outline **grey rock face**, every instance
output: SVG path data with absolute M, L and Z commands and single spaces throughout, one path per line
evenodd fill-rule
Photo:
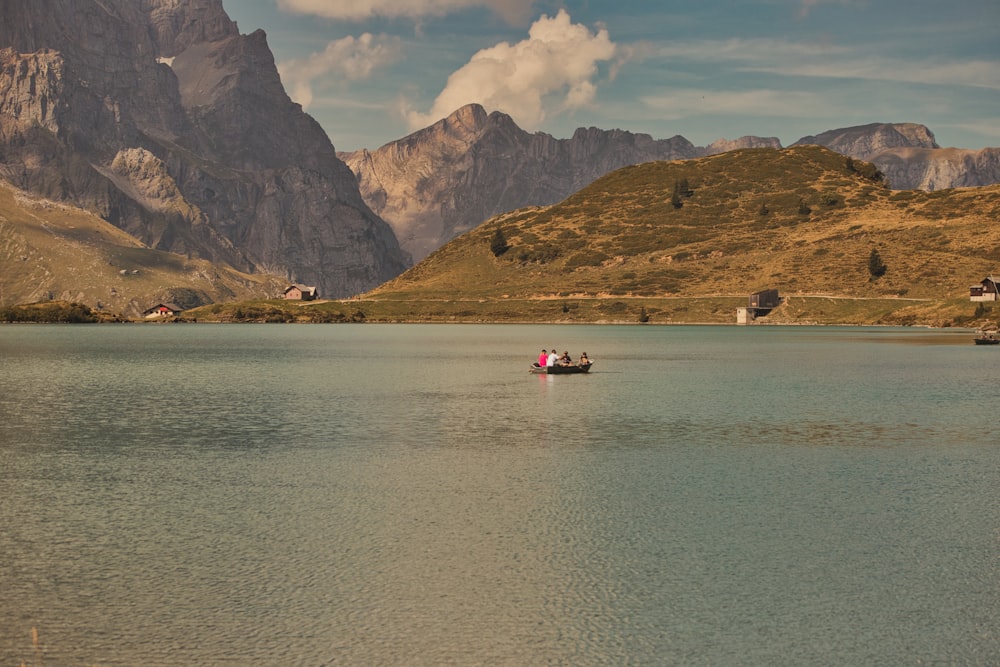
M 923 125 L 908 123 L 884 124 L 877 123 L 868 125 L 832 130 L 816 136 L 805 137 L 796 144 L 820 144 L 840 153 L 874 163 L 885 175 L 892 189 L 938 190 L 947 188 L 984 186 L 1000 182 L 1000 148 L 985 148 L 978 151 L 954 148 L 940 148 L 932 132 Z
M 1000 148 L 985 148 L 978 151 L 952 148 L 897 148 L 885 150 L 872 158 L 872 162 L 886 175 L 892 188 L 901 189 L 937 190 L 958 187 L 973 187 L 1000 183 Z
M 767 137 L 745 136 L 734 140 L 720 139 L 713 142 L 704 149 L 704 155 L 713 155 L 740 149 L 755 148 L 771 148 L 778 149 L 782 148 L 780 140 L 776 137 Z
M 0 177 L 39 195 L 88 208 L 153 247 L 227 262 L 240 269 L 274 272 L 292 281 L 317 285 L 322 296 L 339 297 L 361 292 L 397 275 L 410 264 L 389 226 L 372 212 L 361 197 L 351 171 L 336 157 L 335 149 L 319 125 L 287 97 L 262 31 L 242 36 L 216 0 L 9 0 L 0 5 Z
M 936 142 L 933 133 L 923 125 L 908 123 L 899 123 L 893 124 L 876 123 L 872 124 L 827 131 L 819 135 L 803 137 L 792 145 L 809 144 L 821 145 L 837 152 L 867 161 L 871 161 L 879 154 L 889 149 L 900 148 L 923 148 L 934 149 L 939 147 Z

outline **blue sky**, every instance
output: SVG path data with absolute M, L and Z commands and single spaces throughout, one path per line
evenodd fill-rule
M 471 101 L 509 113 L 522 128 L 566 139 L 578 127 L 618 128 L 665 138 L 680 134 L 701 147 L 717 139 L 753 135 L 778 137 L 784 145 L 827 130 L 875 122 L 915 122 L 929 126 L 940 145 L 974 149 L 1000 145 L 1000 0 L 758 0 L 354 0 L 223 0 L 224 7 L 244 35 L 263 28 L 289 94 L 324 127 L 338 150 L 373 149 L 427 125 Z

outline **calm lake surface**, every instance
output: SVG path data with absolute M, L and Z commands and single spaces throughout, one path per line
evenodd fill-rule
M 970 332 L 875 328 L 449 325 L 0 325 L 0 665 L 78 665 L 1000 665 L 1000 348 L 975 347 Z M 543 346 L 594 359 L 589 375 L 533 376 L 526 371 Z

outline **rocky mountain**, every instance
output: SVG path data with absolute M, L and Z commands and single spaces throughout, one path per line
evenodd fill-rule
M 977 187 L 1000 183 L 1000 148 L 985 148 L 978 151 L 954 148 L 922 148 L 900 147 L 886 150 L 873 157 L 872 162 L 886 175 L 889 182 L 895 189 L 906 189 L 931 191 L 957 187 Z
M 920 148 L 935 149 L 939 147 L 932 132 L 923 125 L 908 123 L 889 124 L 875 123 L 872 124 L 832 130 L 813 136 L 805 136 L 792 145 L 820 145 L 845 155 L 867 161 L 871 161 L 886 150 L 901 148 Z
M 871 162 L 885 174 L 892 188 L 900 190 L 937 190 L 956 187 L 980 186 L 1000 183 L 1000 148 L 987 148 L 977 151 L 954 148 L 940 148 L 932 132 L 924 126 L 910 123 L 888 124 L 878 123 L 829 131 L 818 135 L 801 138 L 796 144 L 815 144 L 824 146 L 843 154 Z
M 706 156 L 718 154 L 740 149 L 751 148 L 773 148 L 778 149 L 782 148 L 780 140 L 775 137 L 745 136 L 735 140 L 720 139 L 713 142 L 706 147 L 701 153 Z
M 544 206 L 556 203 L 607 173 L 624 166 L 659 160 L 692 159 L 745 148 L 783 148 L 778 138 L 748 136 L 733 140 L 722 139 L 702 148 L 679 136 L 664 140 L 620 130 L 578 129 L 570 139 L 556 139 L 547 134 L 524 132 L 503 112 L 488 113 L 475 103 L 462 108 L 433 125 L 373 151 L 365 150 L 339 154 L 355 173 L 363 196 L 370 206 L 393 227 L 402 246 L 418 261 L 450 240 L 498 214 L 527 206 Z M 873 162 L 887 175 L 890 185 L 897 189 L 929 189 L 1000 182 L 997 166 L 1000 149 L 989 149 L 973 154 L 938 147 L 931 132 L 924 125 L 907 124 L 875 124 L 837 130 L 801 139 L 795 144 L 817 144 L 856 158 Z
M 601 175 L 627 165 L 646 161 L 684 159 L 700 155 L 700 151 L 682 136 L 656 141 L 649 136 L 617 130 L 578 129 L 570 140 L 560 140 L 543 133 L 528 133 L 517 126 L 509 115 L 498 112 L 487 114 L 482 106 L 471 103 L 441 121 L 373 151 L 364 150 L 339 154 L 355 173 L 363 196 L 370 206 L 393 227 L 402 246 L 418 261 L 449 240 L 467 231 L 495 214 L 529 205 L 548 205 L 559 201 Z
M 153 248 L 228 264 L 243 271 L 274 273 L 289 280 L 318 286 L 321 295 L 335 297 L 362 292 L 398 274 L 410 264 L 389 226 L 366 206 L 351 171 L 340 161 L 323 129 L 285 94 L 263 31 L 242 36 L 218 0 L 6 0 L 0 4 L 0 178 L 31 194 L 88 209 Z

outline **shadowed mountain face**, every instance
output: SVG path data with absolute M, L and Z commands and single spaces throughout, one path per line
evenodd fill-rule
M 0 5 L 0 177 L 34 194 L 89 209 L 152 247 L 226 263 L 243 270 L 269 272 L 319 287 L 321 296 L 345 296 L 364 291 L 402 272 L 410 263 L 391 230 L 362 200 L 352 172 L 339 160 L 326 134 L 284 91 L 263 31 L 242 36 L 217 0 L 7 0 Z
M 544 206 L 559 202 L 604 175 L 622 167 L 652 161 L 697 158 L 745 148 L 782 148 L 778 138 L 748 136 L 733 140 L 722 139 L 700 148 L 679 135 L 663 141 L 621 130 L 578 129 L 570 139 L 556 139 L 544 133 L 528 133 L 517 126 L 509 116 L 471 104 L 431 126 L 372 151 L 363 150 L 339 155 L 357 175 L 361 191 L 369 206 L 392 225 L 402 246 L 419 260 L 452 239 L 472 229 L 493 216 L 526 206 Z M 937 189 L 962 185 L 982 185 L 1000 182 L 1000 148 L 977 152 L 938 148 L 929 129 L 918 124 L 874 124 L 832 131 L 800 140 L 797 144 L 816 144 L 878 165 L 895 189 Z

